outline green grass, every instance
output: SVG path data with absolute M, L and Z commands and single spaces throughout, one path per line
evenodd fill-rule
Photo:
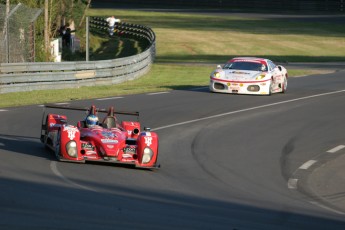
M 345 31 L 342 24 L 318 22 L 309 22 L 298 19 L 272 19 L 246 18 L 230 16 L 222 16 L 202 15 L 178 13 L 168 13 L 146 12 L 115 10 L 90 10 L 88 15 L 114 15 L 126 22 L 142 24 L 151 27 L 155 31 L 157 38 L 157 62 L 184 62 L 188 61 L 199 62 L 223 62 L 231 57 L 238 56 L 253 56 L 266 57 L 276 61 L 283 62 L 287 61 L 292 62 L 310 62 L 345 61 Z
M 208 86 L 209 74 L 215 66 L 205 65 L 194 65 L 172 64 L 181 62 L 216 63 L 223 63 L 235 56 L 253 56 L 266 57 L 278 62 L 299 62 L 314 61 L 318 62 L 337 61 L 345 61 L 345 31 L 342 25 L 311 22 L 303 22 L 275 20 L 265 20 L 254 18 L 244 18 L 229 16 L 213 16 L 189 14 L 144 12 L 124 10 L 111 10 L 90 10 L 87 15 L 94 16 L 105 16 L 114 15 L 126 22 L 147 25 L 153 29 L 157 37 L 157 57 L 150 73 L 136 80 L 109 86 L 85 87 L 74 89 L 25 92 L 17 93 L 0 94 L 0 107 L 4 107 L 55 102 L 64 102 L 73 100 L 115 96 L 193 87 Z M 132 40 L 122 40 L 93 36 L 90 41 L 92 48 L 90 60 L 102 60 L 132 55 L 140 52 L 141 46 Z M 298 70 L 288 69 L 290 76 L 297 76 L 313 74 L 315 70 Z

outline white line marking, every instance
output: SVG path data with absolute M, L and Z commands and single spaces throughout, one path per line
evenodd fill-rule
M 105 98 L 95 99 L 101 101 L 103 100 L 107 100 L 118 99 L 124 98 L 122 97 L 108 97 L 110 98 Z
M 77 187 L 87 190 L 95 192 L 97 192 L 97 191 L 93 189 L 76 183 L 70 180 L 65 177 L 59 172 L 57 168 L 56 163 L 54 160 L 52 163 L 51 161 L 50 167 L 54 174 L 56 175 L 66 182 Z
M 5 146 L 5 144 L 4 143 L 0 143 L 0 146 Z
M 169 92 L 158 92 L 156 93 L 149 93 L 146 95 L 153 95 L 164 94 L 171 93 Z
M 66 105 L 71 104 L 66 102 L 62 102 L 60 103 L 55 103 L 55 105 Z
M 0 109 L 0 112 L 4 112 L 9 110 L 4 109 Z
M 298 179 L 290 178 L 288 181 L 288 188 L 291 189 L 297 189 L 297 187 Z
M 195 119 L 183 122 L 168 125 L 155 128 L 151 129 L 154 130 L 159 130 L 173 127 L 192 123 L 210 119 L 217 118 L 234 114 L 263 108 L 278 105 L 294 102 L 308 99 L 318 97 L 335 94 L 345 92 L 345 90 L 339 90 L 341 91 L 337 91 L 319 94 L 303 97 L 284 101 L 268 104 L 240 110 L 224 113 L 206 117 L 198 119 Z
M 344 148 L 345 148 L 345 145 L 340 145 L 336 147 L 327 151 L 329 153 L 334 153 Z
M 306 170 L 307 169 L 317 162 L 316 160 L 310 160 L 306 162 L 301 166 L 300 165 L 299 169 L 303 169 Z
M 334 209 L 328 207 L 317 202 L 313 201 L 308 201 L 312 204 L 318 206 L 322 208 L 330 211 L 341 215 L 345 215 L 345 213 Z

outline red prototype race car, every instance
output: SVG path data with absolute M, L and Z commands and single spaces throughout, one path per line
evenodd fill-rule
M 108 162 L 133 165 L 140 168 L 158 168 L 157 160 L 158 156 L 158 137 L 155 132 L 151 132 L 149 128 L 142 130 L 139 121 L 126 121 L 118 122 L 116 114 L 139 116 L 139 112 L 128 112 L 114 111 L 114 107 L 110 107 L 108 110 L 102 109 L 98 109 L 93 105 L 89 108 L 84 108 L 68 107 L 53 105 L 45 105 L 45 108 L 51 108 L 77 110 L 87 111 L 86 119 L 79 121 L 76 126 L 67 124 L 67 117 L 63 115 L 49 113 L 45 116 L 45 111 L 42 119 L 41 140 L 47 147 L 53 150 L 58 160 L 84 163 L 88 161 Z M 101 122 L 98 120 L 97 113 L 107 113 Z

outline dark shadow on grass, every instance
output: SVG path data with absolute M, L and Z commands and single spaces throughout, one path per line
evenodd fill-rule
M 134 48 L 128 49 L 124 49 L 124 47 L 130 47 L 133 43 L 133 42 L 127 39 L 123 39 L 118 37 L 113 37 L 115 38 L 109 38 L 109 40 L 102 42 L 99 48 L 93 51 L 92 50 L 92 55 L 90 57 L 91 60 L 106 60 L 119 58 L 128 56 L 135 55 Z

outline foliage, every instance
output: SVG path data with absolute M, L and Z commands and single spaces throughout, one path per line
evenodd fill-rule
M 48 10 L 49 8 L 48 24 L 49 38 L 52 39 L 59 36 L 59 30 L 62 25 L 76 24 L 76 30 L 77 36 L 84 37 L 85 29 L 81 26 L 79 29 L 79 25 L 83 25 L 83 16 L 86 9 L 89 1 L 85 0 L 48 0 Z M 44 48 L 44 28 L 45 30 L 44 11 L 36 22 L 35 26 L 36 30 L 36 61 L 43 61 L 47 60 L 47 55 Z M 20 3 L 32 8 L 38 8 L 45 9 L 45 0 L 10 0 L 10 5 L 16 5 Z M 0 4 L 6 4 L 6 0 L 0 0 Z

